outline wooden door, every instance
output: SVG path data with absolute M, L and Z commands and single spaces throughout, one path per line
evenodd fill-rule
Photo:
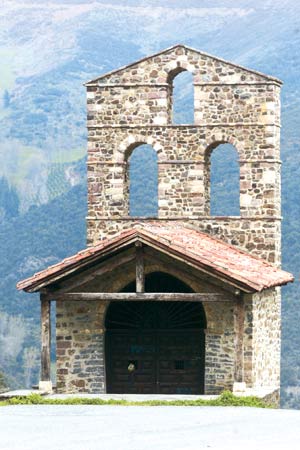
M 124 393 L 147 394 L 157 393 L 166 394 L 201 394 L 204 390 L 204 359 L 205 337 L 204 333 L 205 317 L 202 304 L 193 302 L 161 302 L 147 301 L 135 302 L 125 301 L 123 302 L 112 302 L 106 316 L 106 336 L 105 341 L 106 363 L 106 381 L 108 393 Z
M 156 392 L 156 335 L 152 332 L 139 333 L 130 331 L 114 331 L 106 331 L 106 357 L 107 365 L 106 369 L 107 377 L 107 392 L 112 393 L 121 393 L 150 394 Z
M 180 330 L 182 331 L 156 330 L 138 332 L 113 330 L 106 333 L 107 377 L 107 392 L 114 393 L 151 394 L 155 393 L 168 394 L 203 394 L 204 366 L 204 333 L 200 330 Z
M 157 361 L 158 369 L 157 392 L 164 394 L 202 394 L 204 390 L 204 334 L 202 330 L 183 330 L 171 331 L 157 331 Z

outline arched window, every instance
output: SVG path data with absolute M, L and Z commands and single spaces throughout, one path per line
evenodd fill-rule
M 144 144 L 145 145 L 140 145 L 134 149 L 129 158 L 129 166 L 128 170 L 129 182 L 129 216 L 150 217 L 154 217 L 158 215 L 158 179 L 157 156 L 156 152 L 150 145 Z
M 194 124 L 194 94 L 193 77 L 192 73 L 186 71 L 182 71 L 174 75 L 174 73 L 169 75 L 169 81 L 172 85 L 171 92 L 171 100 L 172 122 L 174 124 Z
M 222 143 L 208 149 L 208 157 L 211 161 L 208 161 L 208 181 L 207 179 L 208 188 L 207 192 L 208 202 L 210 197 L 210 214 L 214 216 L 240 216 L 240 173 L 238 159 L 238 154 L 236 149 L 232 144 Z M 210 196 L 209 194 L 209 180 L 210 182 Z

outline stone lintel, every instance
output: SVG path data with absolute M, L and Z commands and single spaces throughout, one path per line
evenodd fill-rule
M 196 220 L 202 221 L 200 220 L 222 221 L 226 220 L 233 221 L 239 221 L 243 220 L 248 221 L 266 221 L 273 222 L 282 220 L 282 216 L 227 216 L 198 216 L 182 216 L 176 217 L 172 216 L 160 217 L 150 217 L 128 216 L 114 216 L 113 219 L 109 216 L 97 216 L 99 217 L 91 216 L 86 216 L 86 220 L 117 221 L 171 221 Z
M 194 160 L 158 160 L 157 163 L 159 165 L 164 165 L 168 164 L 170 165 L 175 164 L 173 165 L 180 164 L 205 164 L 205 160 L 204 159 L 198 160 L 200 159 L 196 159 Z M 282 164 L 282 161 L 277 159 L 242 159 L 238 160 L 239 165 L 240 164 L 253 164 L 257 163 L 278 164 Z M 86 165 L 108 165 L 123 166 L 127 166 L 127 161 L 123 162 L 111 161 L 91 161 L 86 163 L 88 164 Z
M 87 89 L 96 87 L 97 88 L 114 88 L 114 87 L 118 88 L 122 87 L 126 88 L 143 87 L 170 87 L 170 83 L 143 82 L 145 83 L 101 83 L 90 83 L 87 85 Z M 196 86 L 203 86 L 201 87 L 210 86 L 216 86 L 220 87 L 227 86 L 234 86 L 238 87 L 247 86 L 259 86 L 274 85 L 279 86 L 279 83 L 275 81 L 258 82 L 260 81 L 246 82 L 240 82 L 238 83 L 234 82 L 230 83 L 214 82 L 194 82 L 193 85 Z
M 205 123 L 200 125 L 194 124 L 166 124 L 162 125 L 150 124 L 113 124 L 95 125 L 91 125 L 87 124 L 87 129 L 109 129 L 113 128 L 120 129 L 154 129 L 177 128 L 204 128 L 211 127 L 215 128 L 224 127 L 259 127 L 263 128 L 270 127 L 274 127 L 281 128 L 280 124 L 273 123 L 253 122 L 251 123 L 240 122 L 236 123 Z

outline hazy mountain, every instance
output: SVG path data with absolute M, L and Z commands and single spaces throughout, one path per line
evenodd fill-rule
M 56 171 L 61 171 L 58 184 L 63 183 L 63 190 L 68 189 L 64 184 L 77 183 L 76 179 L 68 179 L 60 166 L 64 163 L 68 164 L 84 155 L 85 147 L 85 90 L 81 83 L 107 71 L 178 42 L 184 43 L 248 66 L 283 78 L 286 83 L 283 95 L 284 125 L 288 124 L 288 140 L 296 138 L 296 119 L 299 109 L 297 102 L 299 57 L 300 23 L 299 16 L 300 6 L 291 1 L 238 2 L 221 1 L 212 3 L 208 1 L 107 1 L 13 1 L 2 3 L 0 15 L 2 26 L 0 30 L 1 47 L 0 54 L 2 63 L 0 82 L 2 105 L 0 113 L 1 164 L 0 175 L 4 174 L 17 189 L 21 198 L 21 210 L 27 209 L 30 204 L 44 203 L 62 191 L 60 186 L 49 190 L 48 178 Z
M 26 276 L 84 245 L 85 172 L 84 161 L 86 143 L 84 82 L 105 72 L 177 43 L 182 43 L 280 78 L 285 82 L 282 92 L 282 185 L 284 221 L 283 257 L 284 267 L 297 274 L 300 263 L 299 227 L 300 209 L 300 154 L 299 150 L 300 94 L 300 4 L 292 0 L 238 1 L 222 0 L 177 0 L 163 1 L 113 0 L 109 1 L 59 0 L 0 0 L 0 159 L 0 184 L 3 194 L 0 198 L 0 237 L 3 241 L 0 257 L 0 273 L 3 296 L 0 311 L 28 321 L 34 308 L 31 300 L 26 303 L 22 296 L 16 295 L 14 286 L 17 276 Z M 300 366 L 300 342 L 298 296 L 298 285 L 283 290 L 283 372 L 285 385 L 293 385 L 293 395 L 300 383 L 297 370 Z M 30 348 L 37 346 L 37 338 L 25 330 L 14 349 L 20 365 L 27 367 L 18 383 L 31 382 L 31 368 L 34 356 Z M 12 367 L 6 358 L 4 369 L 12 374 Z M 37 327 L 37 319 L 35 314 L 34 325 L 26 321 L 25 328 Z M 64 239 L 58 237 L 62 228 L 70 233 L 63 234 Z

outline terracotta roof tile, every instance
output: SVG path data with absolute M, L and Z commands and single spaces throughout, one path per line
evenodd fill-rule
M 131 228 L 118 233 L 112 237 L 99 242 L 94 246 L 81 251 L 42 271 L 18 283 L 16 288 L 30 291 L 39 290 L 42 283 L 51 284 L 56 278 L 62 278 L 71 270 L 83 267 L 102 257 L 104 253 L 112 251 L 122 243 L 129 244 L 131 240 L 140 239 L 149 245 L 157 248 L 162 251 L 167 251 L 175 256 L 188 261 L 201 270 L 211 273 L 226 280 L 230 280 L 252 291 L 258 291 L 275 286 L 282 285 L 293 281 L 292 275 L 263 260 L 202 232 L 171 222 L 162 222 L 150 221 L 146 223 L 137 223 Z

